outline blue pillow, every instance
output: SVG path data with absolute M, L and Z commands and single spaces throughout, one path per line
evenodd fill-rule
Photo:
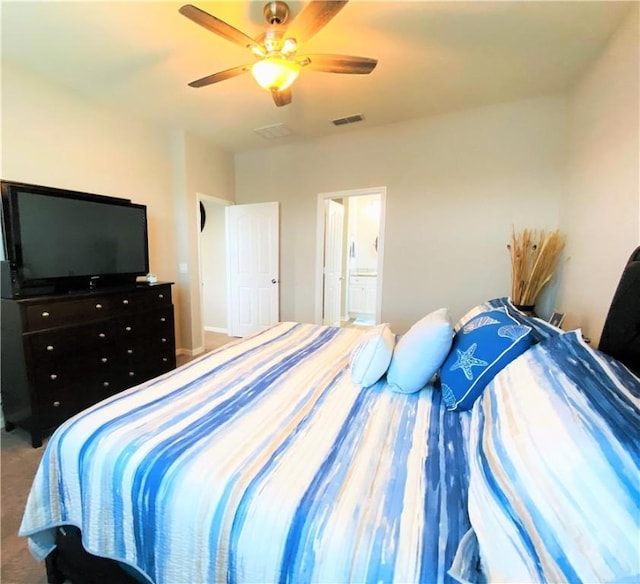
M 395 344 L 395 335 L 390 329 L 388 324 L 382 324 L 368 331 L 352 352 L 350 359 L 350 371 L 352 382 L 361 387 L 368 387 L 375 384 L 386 372 L 392 357 Z
M 451 350 L 442 367 L 440 375 L 443 398 L 449 410 L 466 410 L 470 409 L 485 387 L 498 372 L 532 345 L 534 340 L 531 327 L 523 324 L 503 309 L 499 309 L 481 313 L 467 322 L 455 335 Z
M 449 315 L 448 309 L 442 308 L 429 314 L 413 325 L 400 339 L 395 348 L 387 374 L 387 379 L 390 389 L 402 393 L 415 393 L 424 387 L 438 371 L 450 350 L 453 336 L 453 331 Z
M 453 330 L 456 332 L 463 326 L 473 318 L 482 313 L 498 309 L 503 310 L 509 314 L 521 324 L 533 327 L 534 344 L 556 336 L 562 333 L 563 331 L 546 321 L 540 318 L 527 315 L 522 312 L 515 307 L 510 298 L 506 297 L 500 297 L 489 300 L 474 307 L 465 313 L 456 323 Z

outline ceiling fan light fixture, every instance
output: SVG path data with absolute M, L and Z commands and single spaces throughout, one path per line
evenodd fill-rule
M 281 52 L 286 55 L 289 55 L 297 50 L 297 43 L 294 39 L 290 38 L 286 38 L 283 42 Z
M 271 93 L 271 98 L 277 107 L 289 105 L 292 101 L 291 86 L 297 78 L 301 69 L 328 73 L 349 74 L 368 74 L 376 67 L 377 59 L 337 54 L 317 54 L 297 56 L 298 46 L 307 42 L 328 24 L 350 0 L 309 0 L 290 25 L 283 27 L 289 16 L 289 6 L 282 0 L 269 0 L 262 11 L 268 24 L 265 31 L 253 38 L 220 19 L 193 5 L 187 4 L 178 9 L 180 13 L 202 27 L 235 44 L 251 51 L 258 59 L 253 65 L 245 64 L 211 74 L 189 83 L 189 87 L 200 88 L 232 78 L 250 71 L 258 84 Z
M 296 63 L 292 61 L 278 57 L 270 57 L 254 63 L 250 71 L 257 83 L 264 89 L 270 91 L 281 91 L 290 87 L 297 77 L 300 71 L 300 66 Z

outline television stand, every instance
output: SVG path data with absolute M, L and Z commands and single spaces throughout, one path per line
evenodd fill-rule
M 19 425 L 30 431 L 33 448 L 41 446 L 43 437 L 71 416 L 104 399 L 175 368 L 176 363 L 173 307 L 171 297 L 171 282 L 97 289 L 92 291 L 41 296 L 19 299 L 1 299 L 2 312 L 0 353 L 2 406 L 7 432 Z

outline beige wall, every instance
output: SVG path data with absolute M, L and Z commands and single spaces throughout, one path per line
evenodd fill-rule
M 170 181 L 170 152 L 168 134 L 162 130 L 111 110 L 94 105 L 4 62 L 2 66 L 2 126 L 1 135 L 2 157 L 2 178 L 131 199 L 135 202 L 148 205 L 150 249 L 150 269 L 165 281 L 175 278 L 175 231 L 173 225 Z
M 176 241 L 173 220 L 170 175 L 170 146 L 168 132 L 141 121 L 91 103 L 3 61 L 2 66 L 2 131 L 1 135 L 2 157 L 2 178 L 131 199 L 148 207 L 150 258 L 150 268 L 161 280 L 174 281 L 176 274 Z
M 354 128 L 331 137 L 232 156 L 202 139 L 178 130 L 172 132 L 92 103 L 2 61 L 2 178 L 131 198 L 149 207 L 151 268 L 161 279 L 175 281 L 178 346 L 195 353 L 202 346 L 197 259 L 197 192 L 243 203 L 274 201 L 281 202 L 281 318 L 312 322 L 314 305 L 317 194 L 386 185 L 387 207 L 382 317 L 400 333 L 428 311 L 448 305 L 454 318 L 479 301 L 510 293 L 507 245 L 512 227 L 560 227 L 569 237 L 559 299 L 551 288 L 541 307 L 545 313 L 557 306 L 568 313 L 568 324 L 581 325 L 596 341 L 621 269 L 640 236 L 638 165 L 638 7 L 606 50 L 569 97 L 541 97 L 376 128 Z M 186 265 L 186 273 L 179 273 L 178 264 Z
M 380 186 L 387 186 L 387 200 L 382 317 L 399 333 L 429 311 L 447 305 L 455 319 L 477 302 L 510 293 L 509 256 L 506 248 L 512 227 L 556 227 L 565 183 L 566 145 L 566 100 L 560 97 L 532 99 L 377 128 L 356 130 L 338 136 L 236 155 L 236 202 L 243 203 L 278 200 L 281 204 L 281 319 L 312 322 L 314 317 L 315 248 L 317 196 L 321 193 Z
M 640 157 L 639 78 L 640 66 L 638 5 L 614 37 L 603 54 L 571 94 L 569 102 L 569 147 L 567 196 L 563 202 L 561 225 L 567 236 L 567 263 L 561 288 L 560 307 L 567 313 L 566 322 L 567 327 L 581 327 L 597 346 L 608 309 L 623 268 L 633 249 L 640 244 L 640 195 L 639 172 Z
M 198 137 L 188 133 L 176 131 L 172 137 L 174 152 L 174 179 L 175 227 L 178 239 L 178 263 L 177 286 L 181 301 L 180 327 L 183 335 L 183 349 L 190 354 L 198 354 L 204 350 L 203 329 L 198 262 L 198 244 L 199 230 L 198 193 L 234 201 L 234 179 L 232 155 Z
M 236 155 L 236 202 L 281 201 L 281 273 L 282 319 L 313 321 L 316 202 L 318 193 L 385 185 L 388 189 L 382 318 L 400 332 L 429 310 L 448 305 L 454 318 L 478 301 L 510 293 L 507 243 L 512 227 L 559 228 L 567 235 L 567 247 L 555 280 L 545 291 L 537 308 L 546 317 L 555 309 L 567 312 L 566 327 L 580 326 L 597 344 L 606 314 L 623 267 L 632 250 L 640 243 L 639 128 L 640 79 L 638 5 L 597 60 L 567 97 L 544 97 L 371 129 L 355 129 L 340 136 Z
M 198 137 L 160 127 L 87 101 L 81 97 L 2 60 L 1 125 L 2 178 L 131 199 L 148 207 L 150 259 L 150 268 L 162 281 L 175 281 L 176 346 L 191 352 L 202 344 L 197 275 L 197 220 L 196 191 L 233 200 L 233 165 L 231 155 Z M 179 263 L 187 264 L 187 274 L 178 273 Z

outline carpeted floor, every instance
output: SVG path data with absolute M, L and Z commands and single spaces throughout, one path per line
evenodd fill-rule
M 29 435 L 25 430 L 17 429 L 8 434 L 4 429 L 0 433 L 0 445 L 1 449 L 0 468 L 1 524 L 0 522 L 1 550 L 0 583 L 5 584 L 47 584 L 44 562 L 37 563 L 28 550 L 26 539 L 17 536 L 18 531 L 29 490 L 39 462 L 44 450 L 44 446 L 37 449 L 32 448 Z
M 46 444 L 37 449 L 32 448 L 29 435 L 26 431 L 18 428 L 9 433 L 2 429 L 0 433 L 0 484 L 1 512 L 0 535 L 1 539 L 0 558 L 0 584 L 47 584 L 44 562 L 40 563 L 33 558 L 28 550 L 27 540 L 17 535 L 31 484 Z M 221 333 L 205 332 L 205 353 L 237 339 Z M 177 360 L 179 366 L 189 361 L 191 357 L 180 355 Z

